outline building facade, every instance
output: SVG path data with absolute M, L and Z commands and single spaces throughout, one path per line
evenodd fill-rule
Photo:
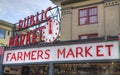
M 1 20 L 0 21 L 0 46 L 8 46 L 9 45 L 9 41 L 11 35 L 12 36 L 14 25 L 11 23 Z
M 4 49 L 4 47 L 8 47 L 9 43 L 10 36 L 12 36 L 13 32 L 14 25 L 11 23 L 1 20 L 0 21 L 0 74 L 3 74 L 3 68 L 2 61 Z
M 51 0 L 52 2 L 61 7 L 61 12 L 60 33 L 60 41 L 51 42 L 35 44 L 25 45 L 27 46 L 9 47 L 5 48 L 4 56 L 3 60 L 4 70 L 4 75 L 96 75 L 120 75 L 120 41 L 118 37 L 120 33 L 120 1 L 118 0 Z M 47 38 L 51 39 L 51 37 L 47 37 L 52 35 L 55 26 L 57 31 L 58 29 L 58 22 L 56 21 L 50 21 L 50 27 L 48 22 L 47 24 L 46 31 L 47 32 L 42 32 L 44 36 L 44 33 L 47 33 L 45 37 L 43 37 L 47 42 Z M 56 37 L 52 37 L 53 40 Z M 54 27 L 52 27 L 53 25 L 54 23 Z M 56 31 L 55 34 L 57 35 Z
M 75 1 L 69 0 L 50 0 L 52 1 L 56 4 L 60 6 L 61 6 L 61 13 L 62 17 L 61 18 L 61 40 L 72 40 L 83 39 L 95 37 L 97 38 L 100 37 L 104 37 L 106 38 L 108 36 L 118 36 L 120 33 L 120 4 L 119 0 L 79 0 L 73 0 Z

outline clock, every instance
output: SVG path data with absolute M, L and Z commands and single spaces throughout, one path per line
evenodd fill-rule
M 43 29 L 42 32 L 42 37 L 44 41 L 50 43 L 48 42 L 53 42 L 57 37 L 59 35 L 60 27 L 59 22 L 57 20 L 51 19 L 46 23 L 46 24 Z

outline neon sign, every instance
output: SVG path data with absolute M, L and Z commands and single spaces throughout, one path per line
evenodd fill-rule
M 42 41 L 46 42 L 50 43 L 48 42 L 53 42 L 55 39 L 56 41 L 56 39 L 59 34 L 60 26 L 59 28 L 59 23 L 56 19 L 52 18 L 50 17 L 52 16 L 48 16 L 48 12 L 53 9 L 50 7 L 49 6 L 46 10 L 42 10 L 41 13 L 38 13 L 37 11 L 36 15 L 31 15 L 27 17 L 24 18 L 24 20 L 19 20 L 17 30 L 18 32 L 22 31 L 25 32 L 22 30 L 26 29 L 30 31 L 26 31 L 25 33 L 21 33 L 15 36 L 10 37 L 9 46 L 9 47 L 14 46 L 20 46 L 32 44 L 38 43 Z M 40 25 L 42 23 L 45 22 L 45 25 L 39 26 L 32 30 L 27 29 L 29 28 L 37 25 Z
M 117 41 L 112 41 L 110 42 L 103 42 L 95 43 L 79 44 L 63 45 L 58 46 L 42 47 L 26 49 L 14 50 L 13 51 L 9 50 L 5 51 L 4 54 L 3 64 L 14 64 L 25 63 L 46 62 L 50 62 L 63 61 L 61 62 L 66 61 L 71 61 L 75 60 L 75 61 L 92 60 L 103 60 L 116 59 L 120 59 L 119 56 L 120 56 L 119 51 L 119 42 Z

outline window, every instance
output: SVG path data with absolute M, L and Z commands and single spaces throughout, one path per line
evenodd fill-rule
M 79 20 L 78 18 L 79 22 L 78 20 L 79 24 L 79 25 L 92 24 L 99 22 L 98 21 L 98 12 L 97 7 L 93 7 L 89 8 L 81 9 L 79 11 Z
M 98 36 L 98 34 L 96 33 L 92 33 L 94 34 L 89 34 L 79 35 L 79 39 L 86 39 L 93 38 L 97 38 Z
M 0 38 L 5 38 L 5 32 L 7 31 L 0 29 Z
M 77 64 L 79 63 L 67 64 L 55 64 L 54 67 L 54 75 L 120 75 L 120 63 L 113 62 L 111 63 L 106 63 L 108 62 L 104 63 L 106 62 L 102 63 L 104 62 L 99 63 L 95 63 L 91 62 L 93 63 L 81 63 Z
M 10 31 L 8 31 L 8 37 L 10 35 Z

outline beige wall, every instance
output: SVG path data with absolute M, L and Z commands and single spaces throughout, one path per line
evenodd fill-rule
M 3 44 L 4 46 L 8 46 L 9 42 L 9 39 L 12 34 L 12 30 L 13 26 L 11 23 L 11 25 L 4 21 L 0 21 L 0 29 L 2 29 L 6 31 L 5 36 L 5 38 L 0 38 L 0 44 Z M 9 31 L 9 36 L 8 34 Z
M 72 34 L 71 32 L 72 26 L 72 18 L 71 9 L 66 9 L 62 12 L 61 25 L 61 40 L 63 40 L 65 41 L 67 39 L 67 40 L 71 40 L 72 36 L 71 38 Z M 67 13 L 67 14 L 66 15 L 66 13 Z M 64 39 L 65 39 L 65 40 L 64 40 Z
M 98 36 L 103 36 L 104 34 L 104 16 L 102 15 L 98 15 L 98 23 L 96 24 L 92 24 L 80 26 L 78 26 L 78 10 L 81 9 L 83 8 L 77 8 L 78 9 L 73 9 L 72 13 L 73 11 L 72 16 L 73 16 L 72 19 L 72 40 L 78 39 L 78 35 L 89 34 L 93 33 L 97 33 L 100 35 Z M 97 6 L 98 8 L 98 10 L 99 14 L 103 14 L 104 12 L 104 11 L 100 9 L 104 9 L 103 8 L 102 4 L 98 4 L 100 5 L 95 5 L 86 7 L 82 7 L 85 8 L 87 8 Z
M 120 23 L 120 18 L 119 5 L 114 5 L 116 6 L 105 7 L 105 17 L 106 31 L 106 35 L 109 35 L 114 36 L 119 34 L 120 32 L 120 25 L 119 21 Z
M 119 25 L 120 19 L 120 6 L 117 4 L 114 3 L 120 3 L 116 1 L 104 2 L 101 0 L 90 0 L 88 1 L 79 2 L 67 5 L 62 6 L 62 13 L 61 17 L 62 15 L 61 26 L 61 41 L 70 40 L 74 40 L 78 39 L 78 35 L 88 34 L 97 33 L 98 33 L 98 37 L 101 37 L 109 35 L 116 36 L 120 33 L 120 23 Z M 91 7 L 93 7 L 96 6 L 98 7 L 98 22 L 97 24 L 93 24 L 89 25 L 78 26 L 78 10 L 81 9 Z M 113 5 L 110 5 L 110 3 L 113 3 Z

